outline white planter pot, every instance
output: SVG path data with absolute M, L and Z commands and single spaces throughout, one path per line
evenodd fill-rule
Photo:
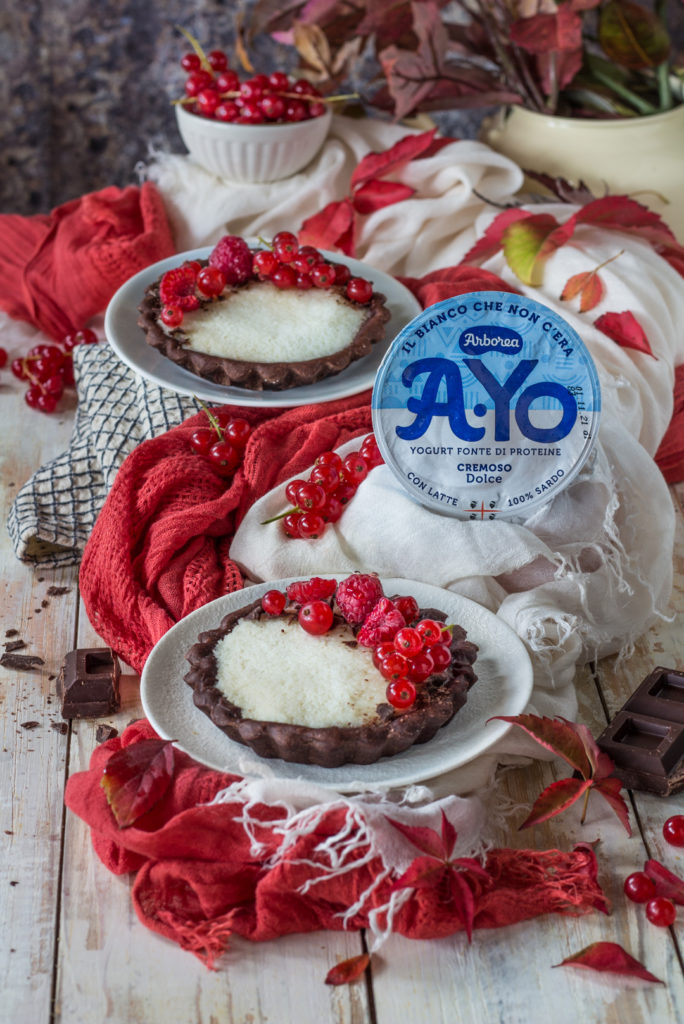
M 583 180 L 597 197 L 607 194 L 628 194 L 661 215 L 675 233 L 679 241 L 684 243 L 684 104 L 662 114 L 615 120 L 598 120 L 558 117 L 533 112 L 518 106 L 504 109 L 482 123 L 481 139 L 493 148 L 514 160 L 522 168 L 560 176 L 574 183 Z M 525 187 L 538 192 L 539 187 L 529 180 Z

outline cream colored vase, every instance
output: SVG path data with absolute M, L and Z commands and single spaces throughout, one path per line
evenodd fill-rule
M 597 197 L 607 194 L 628 194 L 661 215 L 675 233 L 679 241 L 684 244 L 684 104 L 662 114 L 616 120 L 590 120 L 548 116 L 516 106 L 502 110 L 484 121 L 479 137 L 494 149 L 511 158 L 523 168 L 560 176 L 574 183 L 583 180 Z M 536 190 L 534 184 L 528 181 L 526 185 Z

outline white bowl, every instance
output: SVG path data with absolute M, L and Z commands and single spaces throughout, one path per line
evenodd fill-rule
M 323 115 L 303 121 L 290 123 L 249 125 L 222 122 L 191 114 L 179 104 L 175 107 L 179 132 L 192 157 L 203 167 L 222 178 L 235 182 L 246 183 L 269 182 L 289 177 L 307 165 L 325 142 L 331 120 L 331 112 L 328 108 Z

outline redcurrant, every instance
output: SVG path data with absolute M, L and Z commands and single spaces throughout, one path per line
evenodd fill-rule
M 373 293 L 373 287 L 370 282 L 363 278 L 353 277 L 347 282 L 346 289 L 347 296 L 350 300 L 361 304 L 365 304 L 369 302 Z
M 299 530 L 299 523 L 302 517 L 302 513 L 296 512 L 298 513 L 290 513 L 284 516 L 282 520 L 283 529 L 287 537 L 293 539 L 301 537 Z
M 183 320 L 183 311 L 179 307 L 167 306 L 162 309 L 160 316 L 163 323 L 167 326 L 174 328 L 180 325 Z
M 200 292 L 207 297 L 214 297 L 219 295 L 225 287 L 226 283 L 226 276 L 224 272 L 217 267 L 209 265 L 201 269 L 197 277 L 197 287 Z
M 395 607 L 399 610 L 407 624 L 414 622 L 419 613 L 419 607 L 415 599 L 411 596 L 400 596 L 393 601 Z
M 382 659 L 378 667 L 380 672 L 384 678 L 391 681 L 406 678 L 408 671 L 409 665 L 406 657 L 396 650 Z
M 409 656 L 413 656 L 423 649 L 424 645 L 423 640 L 420 634 L 416 629 L 409 627 L 405 627 L 397 631 L 394 637 L 394 647 L 403 654 Z
M 684 847 L 684 815 L 674 815 L 666 820 L 663 827 L 663 836 L 669 844 L 678 847 Z
M 325 529 L 325 522 L 322 516 L 316 512 L 307 512 L 301 514 L 298 525 L 299 529 L 299 536 L 303 538 L 315 539 L 322 535 Z
M 429 646 L 429 652 L 433 662 L 435 671 L 438 672 L 444 671 L 451 663 L 452 658 L 450 648 L 443 644 L 439 643 Z
M 242 418 L 235 418 L 227 421 L 223 428 L 226 439 L 234 446 L 238 448 L 244 448 L 251 435 L 252 429 L 248 421 Z
M 656 893 L 656 889 L 654 881 L 643 871 L 639 871 L 631 874 L 626 878 L 623 886 L 625 894 L 632 902 L 639 903 L 645 903 L 652 899 Z
M 388 701 L 396 710 L 403 710 L 412 706 L 416 698 L 416 690 L 414 685 L 407 679 L 399 679 L 391 682 L 387 685 L 386 696 Z
M 228 59 L 226 53 L 220 50 L 212 50 L 208 55 L 208 60 L 211 67 L 215 72 L 224 72 L 228 66 Z
M 427 651 L 423 650 L 408 658 L 408 662 L 409 666 L 407 674 L 408 679 L 415 683 L 421 683 L 428 679 L 435 671 L 434 663 L 430 655 Z
M 326 492 L 320 484 L 309 482 L 305 482 L 297 488 L 297 505 L 300 509 L 308 511 L 318 511 L 324 507 L 326 503 Z
M 217 441 L 210 448 L 208 454 L 208 458 L 212 465 L 223 474 L 229 474 L 233 472 L 240 462 L 240 454 L 228 441 Z
M 653 924 L 659 927 L 667 927 L 673 924 L 676 918 L 676 909 L 674 904 L 669 898 L 657 896 L 650 900 L 646 904 L 645 911 L 647 919 Z
M 333 612 L 331 607 L 326 601 L 318 600 L 314 600 L 302 605 L 298 613 L 298 620 L 303 629 L 307 632 L 313 635 L 321 635 L 328 632 L 333 623 Z
M 0 347 L 0 369 L 6 365 L 8 358 L 8 354 L 5 348 Z
M 268 591 L 263 595 L 261 604 L 264 611 L 270 615 L 280 615 L 284 608 L 286 603 L 286 595 L 280 591 L 273 589 Z
M 441 636 L 442 624 L 438 621 L 426 618 L 417 623 L 416 628 L 421 635 L 424 643 L 426 647 L 430 647 L 441 642 Z
M 191 435 L 189 443 L 192 448 L 201 455 L 207 455 L 211 447 L 217 441 L 216 432 L 210 428 L 196 428 Z

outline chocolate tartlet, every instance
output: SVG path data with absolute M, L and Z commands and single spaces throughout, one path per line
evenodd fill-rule
M 478 650 L 460 626 L 453 626 L 450 665 L 443 671 L 430 676 L 419 689 L 414 705 L 399 712 L 383 699 L 386 682 L 372 663 L 372 650 L 360 646 L 351 627 L 337 614 L 329 643 L 363 658 L 366 666 L 356 671 L 358 684 L 351 699 L 361 724 L 307 725 L 297 721 L 269 720 L 263 713 L 254 718 L 225 694 L 220 677 L 227 662 L 236 678 L 242 676 L 242 692 L 249 695 L 243 704 L 249 704 L 254 678 L 231 650 L 224 659 L 220 647 L 241 624 L 252 624 L 250 635 L 265 626 L 280 633 L 274 641 L 264 636 L 264 646 L 253 645 L 259 674 L 263 673 L 268 645 L 279 652 L 277 667 L 280 671 L 285 660 L 289 630 L 293 630 L 295 639 L 308 637 L 297 623 L 297 615 L 287 610 L 280 616 L 267 615 L 258 600 L 225 616 L 217 629 L 203 632 L 186 656 L 191 667 L 184 679 L 193 690 L 194 704 L 231 739 L 249 747 L 262 757 L 333 768 L 349 763 L 368 764 L 403 751 L 413 745 L 428 742 L 466 703 L 468 691 L 477 678 L 472 666 Z M 281 681 L 285 703 L 293 692 L 313 693 L 319 704 L 316 715 L 337 715 L 330 689 L 317 696 L 318 670 L 307 665 L 294 679 Z M 300 640 L 311 643 L 322 675 L 328 659 L 325 647 L 315 648 L 324 638 L 318 636 Z M 272 706 L 264 705 L 271 711 L 284 700 L 274 687 Z M 444 614 L 430 608 L 421 614 L 444 621 Z M 335 662 L 331 669 L 332 676 L 340 679 L 345 671 Z M 379 683 L 370 677 L 377 674 Z
M 179 366 L 219 385 L 240 387 L 252 390 L 282 390 L 315 383 L 338 373 L 355 361 L 369 354 L 374 344 L 384 339 L 385 326 L 391 315 L 382 294 L 374 292 L 368 304 L 356 303 L 347 298 L 343 287 L 281 290 L 268 281 L 253 278 L 246 283 L 228 287 L 215 299 L 201 299 L 199 309 L 185 314 L 181 327 L 166 327 L 161 319 L 160 280 L 146 288 L 140 307 L 138 324 L 144 332 L 148 343 Z

